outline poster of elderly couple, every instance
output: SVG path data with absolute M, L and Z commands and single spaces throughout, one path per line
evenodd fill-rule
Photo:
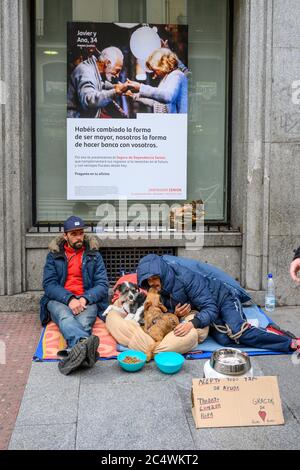
M 184 25 L 162 24 L 89 23 L 72 22 L 68 24 L 67 47 L 67 139 L 68 173 L 67 194 L 69 200 L 185 200 L 187 177 L 187 123 L 188 101 L 188 28 Z

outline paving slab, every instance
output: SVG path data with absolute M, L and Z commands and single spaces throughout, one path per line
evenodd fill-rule
M 117 386 L 121 384 L 139 384 L 147 382 L 157 382 L 155 381 L 163 382 L 168 380 L 168 375 L 164 374 L 158 370 L 153 361 L 146 363 L 142 369 L 134 373 L 129 373 L 121 368 L 117 360 L 111 360 L 107 361 L 98 361 L 93 369 L 88 369 L 81 372 L 81 384 L 90 385 L 102 383 L 103 384 L 114 384 Z
M 300 337 L 300 307 L 283 307 L 281 308 L 276 308 L 274 312 L 268 314 L 272 319 L 276 323 L 280 326 L 292 332 L 297 336 Z
M 264 450 L 299 449 L 299 434 L 300 428 L 289 411 L 283 406 L 283 411 L 286 422 L 283 426 L 254 427 L 223 428 L 205 429 L 195 429 L 194 424 L 190 416 L 188 419 L 194 441 L 197 449 L 200 450 L 204 449 L 219 450 Z
M 298 421 L 300 424 L 300 402 L 299 398 L 300 394 L 300 360 L 295 361 L 294 356 L 290 355 L 291 356 L 268 356 L 263 359 L 261 358 L 257 358 L 264 375 L 278 376 L 278 382 L 282 401 L 284 401 L 287 407 Z
M 18 426 L 14 431 L 9 446 L 9 450 L 75 450 L 76 423 L 68 424 L 45 425 L 29 426 Z
M 176 449 L 180 450 L 187 449 L 195 449 L 180 397 L 174 383 L 157 381 L 140 384 L 131 384 L 125 383 L 117 387 L 109 385 L 81 385 L 80 395 L 76 449 L 145 449 Z
M 18 417 L 17 416 L 16 427 L 23 426 L 44 425 L 73 423 L 76 422 L 77 416 L 80 376 L 80 372 L 67 376 L 62 375 L 58 370 L 57 363 L 33 363 L 30 374 L 29 380 L 26 386 Z

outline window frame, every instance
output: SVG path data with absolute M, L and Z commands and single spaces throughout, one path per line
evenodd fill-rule
M 230 227 L 231 223 L 231 197 L 232 193 L 231 182 L 232 156 L 232 116 L 233 82 L 233 63 L 234 9 L 234 0 L 227 0 L 228 4 L 227 9 L 227 37 L 226 66 L 226 89 L 227 97 L 225 105 L 225 115 L 224 170 L 224 179 L 223 183 L 224 197 L 223 204 L 224 218 L 219 220 L 209 219 L 204 221 L 205 226 L 225 226 Z M 37 220 L 37 165 L 36 126 L 37 122 L 36 117 L 36 107 L 37 103 L 36 94 L 36 62 L 35 58 L 36 48 L 36 13 L 35 0 L 30 0 L 30 24 L 31 62 L 30 66 L 31 70 L 31 131 L 32 164 L 31 166 L 32 174 L 32 222 L 33 226 L 38 228 L 43 226 L 54 227 L 60 227 L 63 221 L 50 222 Z M 90 224 L 97 224 L 97 220 L 92 220 Z M 165 201 L 158 201 L 159 204 Z

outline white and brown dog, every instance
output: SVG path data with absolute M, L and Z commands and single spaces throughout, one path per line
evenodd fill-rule
M 142 325 L 143 323 L 143 317 L 144 303 L 146 296 L 143 292 L 140 292 L 138 287 L 136 284 L 126 281 L 116 286 L 114 290 L 114 294 L 119 293 L 119 297 L 107 308 L 103 314 L 103 316 L 107 315 L 111 310 L 118 311 L 123 318 L 127 320 L 134 320 L 138 323 Z

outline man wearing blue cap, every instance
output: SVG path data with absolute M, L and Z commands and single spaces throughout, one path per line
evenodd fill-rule
M 106 271 L 102 257 L 99 252 L 99 241 L 97 237 L 84 234 L 85 225 L 82 219 L 76 216 L 71 216 L 64 222 L 64 233 L 51 242 L 44 269 L 43 286 L 45 293 L 41 300 L 40 317 L 43 326 L 51 320 L 57 324 L 68 345 L 67 349 L 58 352 L 58 356 L 61 360 L 58 365 L 60 372 L 67 375 L 81 366 L 93 367 L 99 355 L 97 351 L 99 344 L 99 338 L 91 334 L 97 315 L 101 315 L 108 305 L 108 281 Z

